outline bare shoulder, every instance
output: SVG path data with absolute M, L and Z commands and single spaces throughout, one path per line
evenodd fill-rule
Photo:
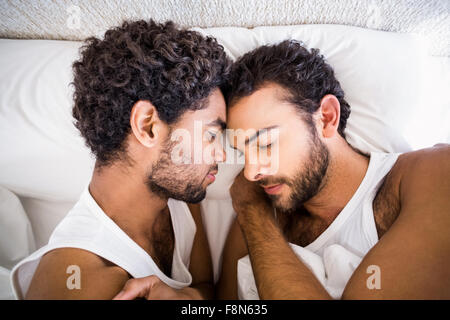
M 399 168 L 398 170 L 404 173 L 408 173 L 407 169 L 420 168 L 425 168 L 429 169 L 434 166 L 439 170 L 445 169 L 449 170 L 450 150 L 450 144 L 439 144 L 432 147 L 409 152 L 401 154 L 398 159 Z M 436 167 L 436 163 L 442 165 L 441 167 Z
M 450 145 L 439 145 L 434 147 L 407 153 L 400 155 L 395 168 L 399 177 L 399 188 L 401 205 L 419 205 L 424 201 L 432 201 L 433 205 L 444 205 L 445 201 L 448 206 L 450 187 Z
M 440 145 L 434 147 L 401 154 L 395 164 L 385 178 L 377 193 L 373 203 L 374 216 L 379 237 L 380 238 L 387 232 L 399 215 L 403 207 L 410 203 L 428 198 L 430 200 L 444 200 L 448 198 L 448 183 L 450 179 L 450 145 Z
M 420 216 L 419 222 L 423 223 L 427 221 L 434 226 L 433 229 L 448 228 L 450 225 L 450 145 L 441 145 L 433 147 L 419 150 L 400 155 L 398 161 L 391 171 L 395 179 L 395 183 L 398 196 L 400 212 L 406 218 L 416 215 Z
M 59 248 L 51 251 L 44 255 L 41 260 L 32 279 L 29 289 L 26 295 L 26 299 L 110 299 L 116 295 L 122 288 L 130 276 L 126 271 L 114 264 L 88 251 L 75 248 Z M 67 284 L 76 284 L 79 279 L 79 288 Z M 79 277 L 78 279 L 71 277 L 73 275 Z

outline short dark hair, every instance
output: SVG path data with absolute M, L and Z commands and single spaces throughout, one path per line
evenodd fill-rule
M 231 60 L 227 57 L 223 47 L 213 37 L 205 37 L 198 32 L 178 28 L 173 22 L 157 23 L 152 20 L 148 21 L 140 20 L 132 22 L 126 21 L 120 26 L 106 31 L 103 39 L 89 37 L 81 49 L 81 58 L 73 64 L 74 107 L 72 111 L 76 126 L 84 137 L 88 146 L 101 164 L 106 164 L 121 157 L 125 139 L 131 130 L 130 123 L 131 108 L 138 100 L 149 100 L 155 107 L 160 119 L 169 124 L 175 123 L 186 110 L 196 110 L 204 108 L 206 99 L 217 86 L 222 89 L 231 70 Z
M 229 107 L 240 98 L 248 96 L 269 83 L 276 83 L 288 91 L 287 100 L 299 108 L 300 113 L 304 116 L 308 123 L 312 124 L 311 115 L 319 108 L 321 99 L 327 94 L 335 95 L 340 103 L 340 121 L 338 129 L 339 134 L 345 138 L 344 130 L 350 113 L 350 107 L 344 98 L 344 92 L 335 76 L 332 68 L 317 49 L 308 50 L 301 42 L 294 40 L 286 40 L 277 44 L 261 46 L 243 55 L 234 63 L 226 96 Z

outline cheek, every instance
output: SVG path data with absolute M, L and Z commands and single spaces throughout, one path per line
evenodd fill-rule
M 210 167 L 205 165 L 190 165 L 189 168 L 186 168 L 183 173 L 187 180 L 196 181 L 201 180 L 206 177 L 206 176 L 210 169 Z
M 272 158 L 275 163 L 278 159 L 278 168 L 276 176 L 283 176 L 288 178 L 292 178 L 298 170 L 301 165 L 308 157 L 309 145 L 307 133 L 298 120 L 293 118 L 280 129 L 278 141 L 278 146 L 276 143 L 272 150 Z
M 283 176 L 288 178 L 292 178 L 298 170 L 301 165 L 306 158 L 307 154 L 307 150 L 300 145 L 295 141 L 286 141 L 280 143 L 278 152 L 278 156 L 279 166 L 277 176 Z M 274 160 L 276 157 L 274 155 Z

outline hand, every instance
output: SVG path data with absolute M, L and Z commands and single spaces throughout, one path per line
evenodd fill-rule
M 233 207 L 237 214 L 239 219 L 247 215 L 254 213 L 261 215 L 268 215 L 272 218 L 273 209 L 271 203 L 261 187 L 257 183 L 247 180 L 244 176 L 243 171 L 235 178 L 233 185 L 230 188 L 230 193 L 232 200 Z
M 127 281 L 122 291 L 117 294 L 112 300 L 130 300 L 138 298 L 144 298 L 148 300 L 172 300 L 193 299 L 182 289 L 175 289 L 162 282 L 156 275 L 147 276 L 147 277 L 131 279 Z

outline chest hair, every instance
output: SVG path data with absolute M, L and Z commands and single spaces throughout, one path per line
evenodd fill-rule
M 163 273 L 170 277 L 171 273 L 174 247 L 174 243 L 175 241 L 173 228 L 169 210 L 160 214 L 158 218 L 153 225 L 150 237 L 151 237 L 150 246 L 151 255 L 153 259 Z

